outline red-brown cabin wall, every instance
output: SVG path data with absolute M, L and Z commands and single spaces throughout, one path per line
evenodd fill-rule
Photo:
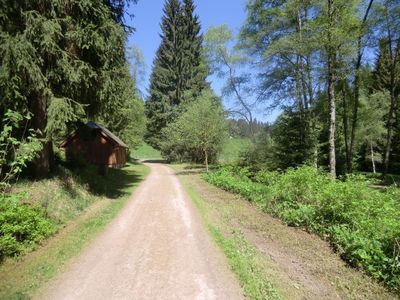
M 113 151 L 109 158 L 108 165 L 111 167 L 121 167 L 125 165 L 126 164 L 127 156 L 127 149 L 123 147 L 115 147 L 113 150 Z
M 114 152 L 114 146 L 105 138 L 103 136 L 97 135 L 95 139 L 91 141 L 80 140 L 75 136 L 71 138 L 66 147 L 66 155 L 68 159 L 75 154 L 81 155 L 88 163 L 98 165 L 109 165 L 110 159 Z

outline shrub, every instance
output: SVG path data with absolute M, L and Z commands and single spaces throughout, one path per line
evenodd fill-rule
M 224 167 L 211 174 L 206 175 L 205 179 L 215 185 L 239 194 L 249 200 L 263 203 L 265 210 L 279 217 L 289 225 L 300 226 L 317 233 L 329 240 L 343 258 L 353 266 L 364 268 L 369 274 L 396 289 L 400 289 L 400 190 L 396 188 L 389 188 L 386 192 L 370 188 L 368 180 L 362 176 L 350 176 L 334 181 L 328 174 L 311 167 L 304 166 L 296 169 L 290 169 L 284 173 L 261 171 L 256 174 L 248 175 L 248 169 L 241 171 L 234 167 Z
M 55 226 L 45 215 L 42 209 L 26 205 L 26 204 L 21 203 L 22 194 L 7 195 L 5 194 L 0 194 L 0 260 L 4 259 L 7 256 L 13 256 L 31 248 L 48 236 L 55 232 Z

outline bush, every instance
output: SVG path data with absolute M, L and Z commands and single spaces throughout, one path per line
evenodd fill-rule
M 311 167 L 304 166 L 296 169 L 290 169 L 284 173 L 261 171 L 255 174 L 249 175 L 247 169 L 240 171 L 233 167 L 225 167 L 212 174 L 206 175 L 205 179 L 215 185 L 239 194 L 251 201 L 255 201 L 263 203 L 265 210 L 278 216 L 288 224 L 294 226 L 301 226 L 328 239 L 344 259 L 353 266 L 364 268 L 369 274 L 396 289 L 400 289 L 400 190 L 396 188 L 391 188 L 386 191 L 382 191 L 370 188 L 368 180 L 362 176 L 351 176 L 337 180 L 332 179 L 328 174 Z
M 13 256 L 33 247 L 36 244 L 55 232 L 55 225 L 48 219 L 40 208 L 31 207 L 20 202 L 21 196 L 17 194 L 11 195 L 0 194 L 0 261 L 9 256 Z
M 163 129 L 163 140 L 161 143 L 161 151 L 162 155 L 170 160 L 189 160 L 197 162 L 204 161 L 208 172 L 208 163 L 216 158 L 226 134 L 227 126 L 222 105 L 219 99 L 215 96 L 211 90 L 205 90 L 196 100 L 186 106 L 184 112 L 173 122 Z

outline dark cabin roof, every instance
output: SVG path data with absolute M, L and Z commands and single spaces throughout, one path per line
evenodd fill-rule
M 129 148 L 123 141 L 110 131 L 106 128 L 94 122 L 89 122 L 86 124 L 89 128 L 96 129 L 100 129 L 106 136 L 112 140 L 117 144 L 120 146 L 127 148 Z
M 129 148 L 123 141 L 110 131 L 106 128 L 94 122 L 89 122 L 85 125 L 89 128 L 94 130 L 98 130 L 107 138 L 111 140 L 116 144 L 120 146 L 125 148 Z M 61 148 L 66 147 L 66 146 L 70 140 L 77 133 L 74 130 L 60 146 Z

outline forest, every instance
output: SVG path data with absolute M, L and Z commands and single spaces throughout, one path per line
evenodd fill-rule
M 135 28 L 127 24 L 128 8 L 135 12 L 136 0 L 0 1 L 0 260 L 21 255 L 55 233 L 60 224 L 75 216 L 75 212 L 65 220 L 52 217 L 48 210 L 52 200 L 31 203 L 26 195 L 36 182 L 70 178 L 84 190 L 106 180 L 79 160 L 69 161 L 59 147 L 68 135 L 90 121 L 103 125 L 128 145 L 132 159 L 134 150 L 144 144 L 160 152 L 166 163 L 204 164 L 204 180 L 262 206 L 265 212 L 279 218 L 288 225 L 303 228 L 328 241 L 339 255 L 351 266 L 362 270 L 391 290 L 400 292 L 400 112 L 400 2 L 396 0 L 249 0 L 245 6 L 246 18 L 239 31 L 221 23 L 204 29 L 194 0 L 166 0 L 160 22 L 160 44 L 154 57 L 147 92 L 139 91 L 138 82 L 143 62 L 140 46 L 128 45 L 128 37 L 135 34 Z M 223 161 L 220 156 L 230 139 L 243 143 L 236 158 Z M 274 111 L 279 111 L 276 121 L 268 122 L 262 118 Z M 221 91 L 213 89 L 213 80 L 222 85 Z M 94 201 L 91 197 L 82 207 L 75 210 L 82 210 Z M 107 192 L 94 189 L 96 195 Z

